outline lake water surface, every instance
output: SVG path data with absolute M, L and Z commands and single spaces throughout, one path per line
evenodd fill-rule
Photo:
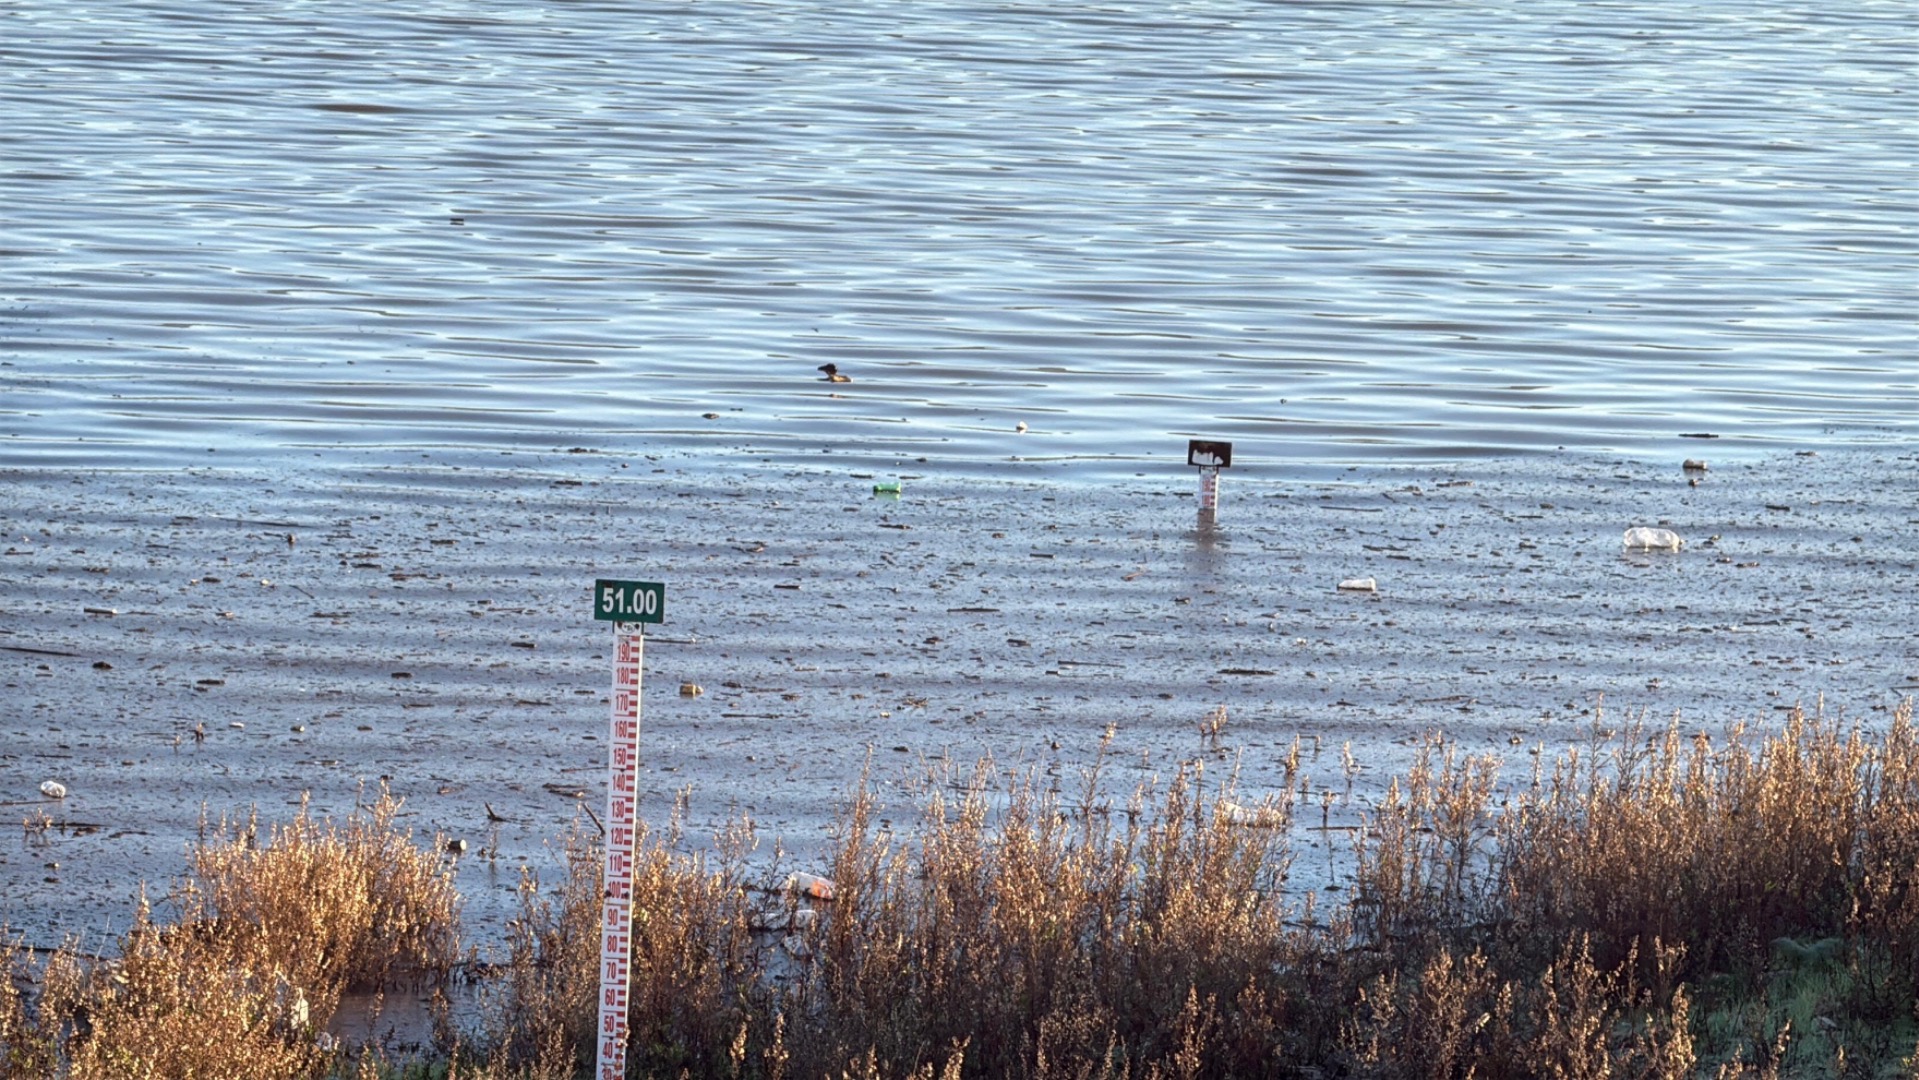
M 28 0 L 0 9 L 0 458 L 15 464 L 169 466 L 232 452 L 258 459 L 473 457 L 568 449 L 822 461 L 988 472 L 1017 459 L 1068 476 L 1130 475 L 1201 435 L 1235 440 L 1239 464 L 1311 471 L 1354 462 L 1571 450 L 1687 449 L 1681 434 L 1720 434 L 1714 455 L 1919 439 L 1919 120 L 1913 80 L 1919 9 L 1906 0 L 1637 2 L 1055 3 L 371 3 Z M 855 381 L 821 382 L 825 362 Z

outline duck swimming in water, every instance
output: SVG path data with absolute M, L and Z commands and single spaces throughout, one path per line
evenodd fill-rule
M 848 383 L 852 381 L 851 377 L 839 372 L 835 364 L 827 363 L 819 366 L 818 370 L 824 373 L 824 381 L 836 383 Z

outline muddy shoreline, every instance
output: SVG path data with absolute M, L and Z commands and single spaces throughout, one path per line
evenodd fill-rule
M 912 820 L 907 788 L 941 761 L 994 760 L 1075 786 L 1113 728 L 1103 776 L 1120 791 L 1201 757 L 1255 801 L 1282 784 L 1284 757 L 1300 739 L 1312 826 L 1350 824 L 1431 731 L 1506 760 L 1508 781 L 1593 732 L 1635 718 L 1713 733 L 1801 706 L 1872 728 L 1919 685 L 1919 451 L 1824 451 L 1714 465 L 1684 471 L 1681 456 L 1565 456 L 1353 469 L 1336 481 L 1226 478 L 1218 521 L 1199 525 L 1191 475 L 1177 467 L 1116 485 L 787 468 L 703 469 L 606 454 L 556 455 L 475 467 L 343 467 L 305 472 L 225 466 L 180 471 L 0 469 L 0 804 L 0 920 L 32 944 L 111 948 L 141 892 L 163 897 L 204 820 L 257 811 L 263 823 L 286 820 L 308 794 L 315 814 L 343 815 L 382 782 L 406 800 L 409 825 L 469 843 L 459 871 L 469 939 L 486 949 L 510 914 L 521 864 L 550 873 L 583 791 L 597 810 L 603 779 L 611 630 L 591 618 L 588 590 L 596 576 L 664 581 L 668 608 L 646 649 L 642 816 L 660 826 L 684 791 L 691 848 L 743 813 L 756 821 L 768 863 L 776 837 L 794 865 L 819 857 L 830 815 L 867 770 L 902 829 Z M 1337 833 L 1302 829 L 1294 878 L 1305 888 L 1338 887 Z M 1620 533 L 1634 525 L 1669 527 L 1688 541 L 1681 552 L 1624 552 Z M 1220 705 L 1228 718 L 1214 745 L 1199 728 Z M 1338 591 L 1339 581 L 1367 576 L 1377 592 Z M 896 478 L 901 496 L 875 496 L 874 483 Z M 67 786 L 64 800 L 39 795 L 44 780 Z

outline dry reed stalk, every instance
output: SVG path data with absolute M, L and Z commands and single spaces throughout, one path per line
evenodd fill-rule
M 778 1023 L 763 1003 L 770 961 L 753 935 L 754 915 L 742 859 L 753 843 L 750 824 L 741 823 L 724 840 L 717 865 L 702 854 L 676 854 L 669 849 L 679 832 L 679 808 L 664 837 L 641 825 L 636 836 L 629 994 L 631 1014 L 628 1062 L 646 1074 L 703 1076 L 739 1074 L 744 1045 L 771 1042 Z M 543 896 L 537 876 L 522 874 L 520 916 L 510 925 L 509 960 L 498 983 L 486 991 L 485 1027 L 479 1038 L 489 1068 L 503 1075 L 558 1076 L 589 1063 L 594 1055 L 601 939 L 602 856 L 597 837 L 576 829 L 566 839 L 567 876 L 554 897 Z
M 27 950 L 0 926 L 0 1080 L 34 1080 L 54 1074 L 57 1057 L 57 1039 L 53 1033 L 41 1025 L 29 1011 L 20 986 L 28 981 L 34 968 Z
M 45 1030 L 71 1032 L 64 1045 L 65 1071 L 56 1074 L 71 1080 L 131 1080 L 138 1077 L 192 1077 L 207 1080 L 251 1080 L 263 1076 L 298 1078 L 318 1075 L 328 1058 L 317 1048 L 308 1018 L 298 994 L 271 970 L 210 960 L 203 949 L 181 934 L 146 922 L 144 910 L 125 940 L 119 961 L 87 973 L 71 953 L 62 951 L 49 961 L 41 1022 Z
M 1071 801 L 1038 769 L 1003 774 L 991 760 L 930 778 L 913 835 L 894 835 L 872 786 L 862 783 L 834 828 L 832 901 L 788 893 L 777 919 L 758 911 L 746 859 L 754 844 L 750 822 L 728 829 L 713 854 L 679 853 L 679 821 L 641 836 L 636 859 L 631 1062 L 646 1075 L 743 1078 L 1032 1076 L 1042 1080 L 1307 1075 L 1326 1069 L 1373 1078 L 1645 1077 L 1890 1076 L 1919 1053 L 1919 747 L 1908 702 L 1878 738 L 1796 713 L 1774 734 L 1736 731 L 1722 741 L 1632 726 L 1535 774 L 1532 785 L 1502 790 L 1496 763 L 1434 739 L 1366 822 L 1352 906 L 1324 921 L 1283 901 L 1295 789 L 1251 812 L 1195 763 L 1115 805 L 1093 771 Z M 394 1067 L 374 1051 L 328 1061 L 304 1032 L 295 1002 L 306 999 L 316 1024 L 346 983 L 373 985 L 449 962 L 457 943 L 449 874 L 397 826 L 398 803 L 385 797 L 338 827 L 300 815 L 256 847 L 254 825 L 227 826 L 195 852 L 179 925 L 138 924 L 117 963 L 91 969 L 69 949 L 47 961 L 38 1011 L 0 985 L 0 1080 L 47 1072 L 85 1079 L 131 1075 L 129 1062 L 157 1062 L 156 1075 L 388 1076 Z M 447 1080 L 559 1080 L 577 1075 L 593 1053 L 601 888 L 597 839 L 577 830 L 567 844 L 568 877 L 552 895 L 526 876 L 508 960 L 472 1045 L 444 1045 Z
M 381 990 L 405 980 L 443 978 L 459 958 L 459 900 L 439 837 L 424 847 L 396 823 L 403 802 L 383 790 L 374 802 L 358 808 L 342 823 L 313 821 L 304 797 L 298 814 L 288 823 L 270 828 L 265 844 L 258 843 L 258 822 L 250 818 L 245 824 L 223 820 L 189 855 L 191 875 L 177 892 L 182 928 L 208 960 L 273 974 L 307 997 L 317 1025 L 329 1018 L 344 990 Z
M 399 802 L 386 794 L 341 824 L 312 822 L 305 809 L 261 844 L 256 823 L 222 825 L 189 856 L 193 874 L 176 893 L 182 915 L 178 924 L 154 924 L 144 902 L 114 961 L 87 965 L 70 947 L 56 952 L 46 963 L 33 1043 L 9 1039 L 8 1049 L 54 1045 L 59 1066 L 45 1072 L 72 1080 L 145 1076 L 235 1078 L 319 1076 L 332 1062 L 317 1038 L 346 987 L 382 987 L 402 978 L 444 975 L 456 958 L 458 900 L 436 847 L 422 849 L 396 824 Z
M 1498 778 L 1498 761 L 1487 755 L 1461 756 L 1455 746 L 1435 736 L 1423 742 L 1403 783 L 1396 778 L 1356 839 L 1355 915 L 1371 946 L 1382 949 L 1440 924 L 1477 926 L 1485 917 L 1492 866 L 1482 846 L 1493 834 L 1492 799 Z
M 1195 1040 L 1196 1023 L 1212 1032 L 1239 999 L 1264 1001 L 1262 987 L 1277 991 L 1277 961 L 1290 937 L 1281 924 L 1277 882 L 1284 875 L 1283 829 L 1248 829 L 1231 823 L 1220 801 L 1201 800 L 1194 775 L 1182 772 L 1146 825 L 1137 801 L 1123 814 L 1089 799 L 1070 810 L 1032 774 L 1011 777 L 996 816 L 988 811 L 991 763 L 980 763 L 955 804 L 935 784 L 923 807 L 921 842 L 910 849 L 869 827 L 876 809 L 869 791 L 856 797 L 843 822 L 834 873 L 843 890 L 823 929 L 817 959 L 792 989 L 793 1046 L 829 1069 L 868 1055 L 885 1070 L 908 1073 L 941 1047 L 967 1046 L 966 1069 L 978 1075 L 1104 1075 L 1108 1069 L 1182 1068 L 1214 1040 Z M 1283 826 L 1286 806 L 1273 806 L 1272 819 Z
M 1718 747 L 1702 736 L 1683 740 L 1675 725 L 1647 740 L 1636 726 L 1611 742 L 1609 756 L 1569 757 L 1540 789 L 1523 794 L 1501 824 L 1501 902 L 1516 934 L 1547 941 L 1570 927 L 1589 931 L 1602 967 L 1636 949 L 1643 963 L 1653 940 L 1686 942 L 1688 970 L 1752 971 L 1763 968 L 1770 943 L 1781 937 L 1838 935 L 1851 922 L 1911 958 L 1919 819 L 1919 787 L 1908 702 L 1882 740 L 1793 713 L 1777 734 L 1759 737 L 1738 728 Z
M 514 1069 L 538 1070 L 563 1058 L 569 1066 L 585 1063 L 595 1046 L 601 927 L 601 853 L 577 826 L 565 839 L 566 875 L 553 899 L 543 893 L 538 875 L 523 868 L 519 885 L 520 914 L 508 926 L 508 958 L 499 979 L 483 989 L 484 1029 L 480 1039 L 491 1067 L 504 1073 Z

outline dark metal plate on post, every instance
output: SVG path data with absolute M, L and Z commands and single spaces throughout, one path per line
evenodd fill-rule
M 1189 440 L 1188 461 L 1189 466 L 1222 468 L 1231 466 L 1232 444 L 1225 441 Z

